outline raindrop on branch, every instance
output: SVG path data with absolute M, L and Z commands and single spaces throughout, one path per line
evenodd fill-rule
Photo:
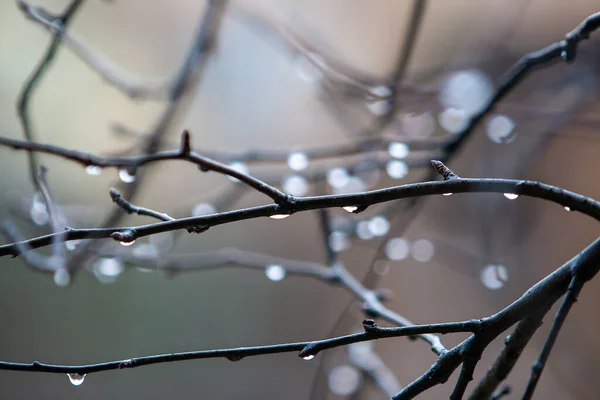
M 122 182 L 127 183 L 131 183 L 135 181 L 135 174 L 130 174 L 130 172 L 125 168 L 123 168 L 119 170 L 119 177 Z
M 349 213 L 353 213 L 359 208 L 356 206 L 346 206 L 342 207 L 342 208 Z
M 102 167 L 95 165 L 89 165 L 85 168 L 85 172 L 89 175 L 96 176 L 100 175 L 102 171 Z
M 313 354 L 305 356 L 304 355 L 303 360 L 309 361 L 315 358 L 315 355 L 311 355 Z
M 507 199 L 512 200 L 514 200 L 518 198 L 519 196 L 518 194 L 510 193 L 504 193 L 504 195 Z
M 290 216 L 290 214 L 277 214 L 269 216 L 269 218 L 273 219 L 278 220 L 284 219 Z
M 571 210 L 571 208 L 567 206 L 565 206 L 564 209 L 568 212 L 572 211 Z
M 268 279 L 275 282 L 283 280 L 286 274 L 286 270 L 280 265 L 271 265 L 266 267 L 265 272 L 266 275 Z
M 122 246 L 127 247 L 133 245 L 135 242 L 135 240 L 131 241 L 127 241 L 129 242 L 123 241 L 120 242 L 120 243 Z
M 77 373 L 67 373 L 67 375 L 71 384 L 75 386 L 79 386 L 82 384 L 83 384 L 86 374 L 82 375 L 81 375 Z
M 453 193 L 443 193 L 443 196 L 447 196 L 448 197 L 453 195 Z

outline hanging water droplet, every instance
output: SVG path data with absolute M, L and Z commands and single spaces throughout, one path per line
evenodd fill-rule
M 518 194 L 510 193 L 504 193 L 504 195 L 507 199 L 512 200 L 514 200 L 518 198 L 519 196 Z
M 452 193 L 443 193 L 443 196 L 451 196 L 454 194 Z
M 410 151 L 409 147 L 406 143 L 398 142 L 391 142 L 388 146 L 388 153 L 389 153 L 391 157 L 398 159 L 403 159 L 407 157 L 409 155 Z
M 564 209 L 568 212 L 572 211 L 571 210 L 571 208 L 567 206 L 565 206 Z
M 344 232 L 338 231 L 334 231 L 329 235 L 328 242 L 329 246 L 333 252 L 341 252 L 345 250 L 349 247 L 349 241 L 347 236 Z
M 486 133 L 489 138 L 494 142 L 499 144 L 508 143 L 512 142 L 516 137 L 516 133 L 515 129 L 516 125 L 514 121 L 508 117 L 504 115 L 495 115 L 488 120 L 486 126 Z
M 438 119 L 439 124 L 442 128 L 448 132 L 453 134 L 461 132 L 466 126 L 468 121 L 467 115 L 465 111 L 461 109 L 451 108 L 447 108 L 439 114 Z
M 410 245 L 409 241 L 403 238 L 396 237 L 389 239 L 385 246 L 385 253 L 387 257 L 391 260 L 396 261 L 405 259 L 409 256 L 410 252 Z
M 119 170 L 119 177 L 122 182 L 127 183 L 131 183 L 135 181 L 135 174 L 130 174 L 130 172 L 125 168 L 123 168 Z
M 290 214 L 277 214 L 269 216 L 269 218 L 276 219 L 274 220 L 279 220 L 284 219 L 290 216 Z
M 240 162 L 232 162 L 229 166 L 235 170 L 245 174 L 249 174 L 249 168 L 246 163 Z M 241 182 L 236 178 L 228 175 L 227 177 L 230 181 L 235 182 Z
M 418 239 L 413 243 L 411 247 L 411 251 L 413 259 L 419 262 L 426 262 L 430 261 L 433 257 L 435 253 L 435 248 L 432 242 L 426 239 Z
M 345 209 L 344 210 L 350 213 L 354 213 L 358 208 L 357 206 L 345 206 L 341 208 Z
M 293 196 L 304 196 L 308 191 L 309 185 L 307 180 L 304 176 L 296 175 L 294 176 L 290 176 L 285 179 L 283 183 L 283 191 Z
M 82 375 L 81 375 L 77 373 L 67 373 L 67 375 L 72 385 L 73 384 L 75 386 L 80 386 L 84 381 L 86 374 Z
M 217 213 L 217 210 L 215 206 L 209 203 L 197 203 L 192 210 L 192 216 L 196 217 L 213 214 Z
M 329 375 L 328 382 L 329 389 L 335 394 L 339 396 L 348 396 L 356 392 L 359 388 L 361 384 L 361 374 L 355 367 L 348 365 L 341 365 L 334 368 Z
M 308 157 L 305 153 L 299 152 L 294 152 L 289 155 L 287 161 L 289 168 L 295 171 L 301 171 L 307 168 L 309 163 Z
M 131 241 L 128 242 L 124 241 L 120 242 L 121 245 L 125 247 L 127 247 L 133 245 L 135 242 L 135 240 Z
M 304 356 L 303 359 L 304 360 L 309 361 L 315 358 L 315 355 L 306 355 L 308 356 Z
M 270 265 L 265 268 L 265 273 L 268 279 L 272 281 L 279 281 L 283 280 L 286 274 L 286 272 L 284 268 L 280 265 Z
M 368 228 L 372 234 L 372 235 L 377 236 L 383 236 L 387 234 L 390 228 L 390 224 L 387 218 L 383 216 L 374 216 L 368 223 Z
M 95 165 L 89 165 L 85 168 L 85 172 L 89 175 L 96 176 L 100 175 L 102 171 L 102 167 Z
M 70 274 L 67 269 L 63 268 L 60 268 L 55 271 L 53 276 L 55 284 L 60 287 L 64 287 L 68 285 L 70 282 L 70 278 L 71 280 Z
M 328 184 L 334 188 L 341 188 L 347 184 L 350 178 L 346 169 L 337 167 L 332 169 L 327 172 L 327 180 Z
M 408 173 L 408 166 L 406 162 L 398 160 L 391 160 L 386 163 L 386 171 L 389 176 L 394 179 L 401 179 L 405 177 Z
M 508 272 L 506 268 L 502 265 L 487 265 L 481 270 L 480 279 L 483 285 L 487 288 L 491 290 L 496 290 L 500 289 L 504 286 L 508 279 Z

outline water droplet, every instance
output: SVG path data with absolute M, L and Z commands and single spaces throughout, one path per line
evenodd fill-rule
M 80 386 L 84 381 L 86 374 L 82 375 L 81 375 L 77 373 L 67 373 L 67 375 L 72 385 L 73 384 L 75 386 Z
M 304 356 L 303 359 L 304 360 L 309 361 L 315 358 L 315 355 L 306 355 L 308 356 Z
M 441 127 L 448 132 L 453 134 L 461 132 L 466 126 L 468 121 L 468 117 L 464 110 L 460 109 L 451 108 L 447 108 L 439 114 L 438 121 Z
M 67 269 L 63 268 L 60 268 L 55 271 L 53 276 L 55 284 L 60 287 L 64 287 L 68 285 L 70 282 L 70 278 L 71 280 L 70 274 Z
M 217 210 L 215 206 L 209 203 L 197 203 L 192 210 L 192 216 L 197 217 L 213 214 L 217 213 Z
M 567 206 L 565 206 L 564 209 L 568 212 L 572 211 L 571 210 L 571 208 Z
M 268 279 L 272 281 L 279 281 L 283 280 L 286 274 L 286 270 L 280 265 L 270 265 L 265 268 L 265 273 Z
M 128 242 L 124 241 L 120 242 L 121 245 L 125 247 L 127 247 L 133 245 L 135 242 L 135 240 L 131 241 Z
M 293 196 L 304 196 L 308 192 L 309 186 L 307 179 L 305 177 L 298 175 L 290 176 L 285 179 L 283 183 L 283 191 Z
M 341 252 L 345 250 L 349 247 L 349 242 L 348 238 L 346 234 L 340 231 L 334 231 L 329 235 L 328 242 L 329 246 L 333 252 Z
M 361 384 L 361 374 L 355 367 L 348 365 L 341 365 L 334 368 L 329 375 L 328 382 L 329 389 L 335 394 L 341 396 L 348 396 L 356 392 L 359 388 Z
M 240 162 L 234 162 L 229 165 L 229 166 L 235 170 L 241 172 L 245 174 L 249 174 L 249 168 L 246 163 Z M 228 179 L 233 182 L 241 182 L 236 178 L 231 176 L 227 176 Z
M 125 168 L 123 168 L 119 170 L 119 177 L 122 182 L 127 183 L 131 183 L 135 181 L 135 174 L 130 174 L 130 172 Z
M 276 219 L 274 220 L 279 220 L 284 219 L 290 216 L 290 214 L 277 214 L 269 216 L 269 218 Z
M 411 137 L 424 139 L 432 135 L 435 130 L 435 120 L 431 113 L 427 111 L 421 114 L 408 113 L 401 117 L 401 126 L 402 132 Z
M 418 239 L 413 243 L 411 247 L 411 251 L 413 259 L 419 262 L 426 262 L 430 261 L 433 257 L 435 253 L 435 248 L 432 242 L 426 239 Z
M 409 155 L 410 151 L 409 147 L 406 143 L 398 142 L 391 142 L 388 146 L 388 153 L 389 153 L 391 157 L 398 159 L 403 159 L 407 157 Z
M 369 240 L 373 238 L 374 236 L 369 227 L 369 221 L 364 221 L 364 220 L 357 223 L 356 228 L 356 233 L 359 238 L 363 240 Z
M 408 173 L 408 166 L 405 161 L 396 160 L 392 160 L 387 162 L 386 167 L 386 171 L 389 176 L 394 179 L 401 179 L 405 177 Z
M 390 224 L 387 218 L 383 216 L 374 216 L 368 223 L 368 228 L 374 236 L 383 236 L 387 234 L 390 228 Z
M 289 168 L 295 171 L 301 171 L 307 168 L 309 163 L 308 157 L 305 153 L 299 152 L 294 152 L 289 155 L 287 161 Z
M 410 245 L 409 241 L 403 238 L 396 237 L 388 240 L 385 246 L 385 253 L 387 257 L 391 260 L 396 261 L 405 259 L 409 256 L 410 252 Z
M 333 168 L 327 172 L 327 180 L 328 184 L 334 188 L 341 188 L 347 184 L 350 178 L 346 169 L 342 168 Z
M 486 126 L 486 133 L 489 138 L 494 142 L 499 144 L 508 143 L 512 142 L 515 139 L 516 135 L 515 127 L 516 125 L 514 121 L 508 117 L 504 115 L 495 115 L 488 120 Z
M 116 258 L 100 258 L 94 263 L 93 270 L 94 274 L 98 280 L 102 283 L 107 284 L 114 282 L 119 275 L 123 272 L 124 268 L 123 264 Z
M 102 167 L 95 165 L 89 165 L 85 168 L 85 172 L 89 175 L 96 176 L 100 175 L 102 171 Z
M 491 290 L 496 290 L 500 289 L 504 286 L 508 279 L 508 272 L 506 268 L 502 265 L 486 265 L 482 270 L 480 275 L 480 279 L 483 285 L 487 288 Z
M 358 209 L 358 207 L 356 206 L 346 206 L 342 207 L 344 210 L 350 213 L 352 213 Z
M 297 57 L 294 63 L 294 69 L 299 78 L 303 80 L 308 82 L 312 82 L 321 79 L 322 75 L 321 71 L 319 70 L 318 66 L 324 67 L 326 64 L 324 58 L 320 55 L 316 53 L 305 53 L 307 54 L 302 54 Z
M 443 193 L 443 196 L 451 196 L 454 194 L 452 193 Z
M 518 194 L 510 193 L 504 193 L 504 195 L 507 199 L 512 200 L 514 200 L 518 198 L 519 196 Z

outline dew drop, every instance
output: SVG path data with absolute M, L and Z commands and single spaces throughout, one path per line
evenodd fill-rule
M 418 239 L 413 243 L 411 247 L 411 251 L 413 259 L 419 262 L 426 262 L 430 261 L 433 257 L 435 253 L 435 248 L 432 242 L 426 239 Z
M 368 228 L 373 236 L 384 236 L 389 232 L 390 224 L 387 218 L 383 216 L 374 216 L 368 223 Z
M 355 367 L 348 365 L 341 365 L 334 368 L 328 376 L 328 384 L 330 391 L 339 396 L 348 396 L 356 392 L 359 388 L 361 384 L 361 374 Z
M 265 273 L 268 279 L 275 282 L 283 280 L 285 278 L 286 272 L 284 268 L 280 265 L 270 265 L 265 268 Z
M 454 194 L 452 193 L 443 193 L 443 196 L 451 196 Z
M 564 209 L 568 212 L 572 211 L 571 210 L 571 208 L 567 206 L 565 206 Z
M 67 373 L 67 375 L 72 385 L 77 386 L 81 386 L 79 385 L 83 384 L 86 374 L 82 375 L 81 375 L 77 373 Z
M 287 161 L 289 168 L 295 171 L 301 171 L 307 168 L 309 163 L 308 157 L 305 153 L 299 152 L 294 152 L 289 155 Z
M 192 210 L 192 216 L 196 217 L 213 214 L 217 213 L 217 210 L 215 206 L 209 203 L 197 203 Z
M 315 358 L 315 355 L 311 355 L 313 354 L 305 356 L 304 355 L 303 360 L 309 361 Z
M 130 174 L 128 170 L 125 168 L 119 170 L 119 177 L 122 182 L 127 183 L 131 183 L 135 181 L 135 174 Z
M 409 155 L 410 151 L 409 147 L 406 143 L 398 142 L 391 142 L 388 146 L 388 153 L 389 153 L 391 157 L 398 159 L 403 159 L 407 157 Z
M 353 213 L 359 208 L 356 206 L 346 206 L 342 207 L 342 208 L 349 213 Z
M 480 275 L 480 279 L 483 285 L 487 288 L 491 290 L 498 290 L 502 288 L 508 280 L 508 272 L 506 268 L 502 265 L 486 265 L 482 270 Z
M 299 175 L 295 175 L 286 178 L 283 183 L 283 191 L 293 196 L 304 196 L 308 192 L 309 186 L 307 179 L 304 177 Z
M 338 231 L 334 231 L 329 235 L 328 242 L 329 246 L 333 252 L 341 252 L 345 250 L 349 247 L 349 241 L 347 236 L 344 232 Z
M 504 195 L 507 199 L 512 200 L 514 200 L 518 198 L 519 196 L 518 194 L 510 193 L 504 193 Z
M 233 169 L 242 173 L 247 174 L 249 173 L 249 170 L 248 165 L 242 162 L 234 162 L 229 165 L 232 169 Z M 236 178 L 228 175 L 227 177 L 230 181 L 235 182 L 241 182 Z
M 391 260 L 396 261 L 405 259 L 409 256 L 410 252 L 410 245 L 409 241 L 403 238 L 396 237 L 389 239 L 385 246 L 385 253 L 387 257 Z
M 284 219 L 290 216 L 290 214 L 277 214 L 269 216 L 269 218 L 273 219 L 278 220 Z
M 53 276 L 55 284 L 60 287 L 63 287 L 67 286 L 70 282 L 71 276 L 70 278 L 70 273 L 64 268 L 60 268 L 55 271 Z
M 124 241 L 120 242 L 121 245 L 125 247 L 127 247 L 133 245 L 135 242 L 135 240 L 131 241 L 128 242 Z
M 389 176 L 394 179 L 401 179 L 405 177 L 408 173 L 408 166 L 405 161 L 396 160 L 392 160 L 387 162 L 386 167 L 386 171 Z
M 95 165 L 88 165 L 85 169 L 85 171 L 88 175 L 97 176 L 101 174 L 102 170 L 103 169 L 99 166 Z
M 230 361 L 233 362 L 237 362 L 243 359 L 244 357 L 244 356 L 233 354 L 229 355 L 224 356 Z

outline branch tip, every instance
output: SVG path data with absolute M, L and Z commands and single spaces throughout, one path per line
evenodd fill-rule
M 431 164 L 435 171 L 439 173 L 439 174 L 443 176 L 444 180 L 458 179 L 459 177 L 450 169 L 442 162 L 438 160 L 431 160 Z
M 191 151 L 190 134 L 188 130 L 187 129 L 183 131 L 181 138 L 181 144 L 180 151 L 182 155 L 189 155 Z

